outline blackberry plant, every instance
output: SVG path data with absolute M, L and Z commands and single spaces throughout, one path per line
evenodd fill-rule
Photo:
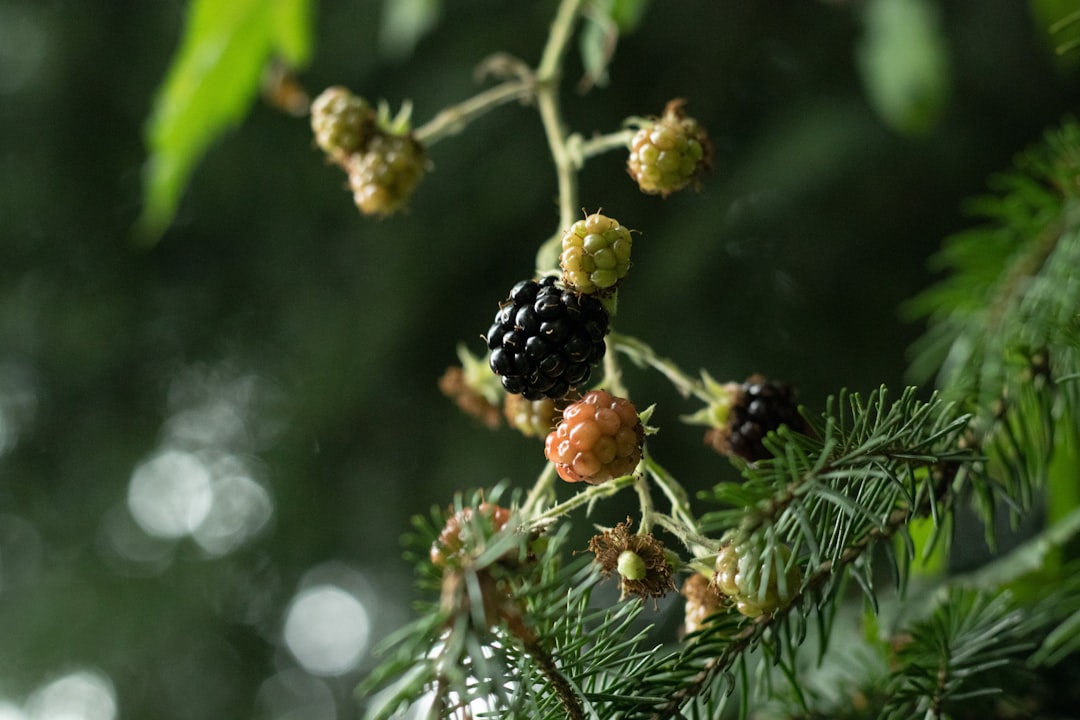
M 432 149 L 512 101 L 535 108 L 549 149 L 558 202 L 553 227 L 535 238 L 536 258 L 505 297 L 480 275 L 470 289 L 499 307 L 485 331 L 483 317 L 462 322 L 458 360 L 439 385 L 464 410 L 495 430 L 504 418 L 521 433 L 547 439 L 525 463 L 540 468 L 532 483 L 468 478 L 453 499 L 432 498 L 438 509 L 416 523 L 413 556 L 426 596 L 413 622 L 392 635 L 357 692 L 367 717 L 540 718 L 905 717 L 1057 717 L 1058 700 L 1027 680 L 1029 675 L 1080 677 L 1080 561 L 1075 542 L 1080 529 L 1080 148 L 1080 123 L 1066 118 L 995 182 L 995 193 L 974 203 L 985 223 L 948 239 L 935 263 L 946 272 L 938 284 L 904 306 L 928 328 L 910 355 L 913 386 L 860 393 L 845 390 L 796 404 L 797 378 L 774 379 L 745 368 L 744 381 L 719 381 L 706 369 L 690 373 L 644 340 L 619 330 L 615 294 L 633 295 L 630 253 L 636 231 L 579 202 L 580 171 L 587 163 L 616 151 L 645 200 L 674 204 L 670 194 L 708 181 L 714 146 L 703 123 L 686 115 L 687 100 L 673 99 L 659 118 L 644 119 L 629 107 L 622 127 L 588 137 L 569 128 L 562 104 L 567 48 L 580 39 L 590 88 L 608 68 L 627 2 L 559 0 L 536 64 L 499 55 L 500 82 L 416 126 L 335 85 L 309 107 L 315 146 L 346 174 L 357 205 L 365 215 L 390 216 L 417 192 Z M 1030 542 L 965 577 L 927 570 L 948 560 L 954 531 L 973 509 L 992 544 L 996 517 L 1005 511 L 1013 522 L 1049 508 L 1047 527 Z M 683 425 L 706 425 L 705 444 L 723 455 L 695 498 L 650 444 L 654 433 L 700 432 L 675 424 L 653 427 L 653 407 L 670 399 L 694 403 Z M 673 397 L 653 397 L 628 384 L 628 364 L 670 382 Z M 587 523 L 599 532 L 585 543 L 572 530 Z M 635 275 L 651 270 L 635 259 Z

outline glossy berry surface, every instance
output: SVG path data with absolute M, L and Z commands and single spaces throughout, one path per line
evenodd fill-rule
M 598 213 L 594 213 L 576 222 L 563 234 L 560 264 L 563 272 L 562 279 L 566 285 L 586 294 L 596 293 L 602 295 L 610 293 L 629 270 L 632 243 L 631 232 L 616 220 Z
M 565 407 L 561 421 L 545 440 L 545 454 L 548 460 L 554 463 L 559 476 L 569 482 L 585 482 L 596 484 L 632 473 L 641 460 L 644 431 L 635 407 L 629 400 L 614 396 L 604 390 L 594 390 L 585 394 L 582 399 Z
M 485 336 L 489 351 L 489 367 L 498 375 L 505 390 L 531 400 L 547 397 L 558 399 L 587 382 L 595 365 L 602 359 L 606 350 L 604 340 L 609 324 L 608 313 L 598 299 L 560 287 L 552 276 L 538 281 L 521 281 L 513 287 L 507 300 L 502 304 Z
M 409 135 L 397 135 L 380 132 L 371 137 L 363 151 L 350 157 L 348 163 L 349 181 L 357 207 L 366 215 L 390 215 L 404 206 L 423 176 L 425 165 L 423 147 Z
M 642 192 L 666 196 L 687 186 L 699 178 L 709 166 L 711 153 L 708 137 L 697 121 L 684 115 L 681 101 L 672 101 L 661 119 L 642 128 L 635 134 L 631 142 L 631 150 L 627 165 L 628 172 L 637 182 Z
M 754 376 L 742 385 L 738 402 L 733 406 L 729 420 L 729 433 L 727 441 L 732 453 L 752 461 L 771 457 L 771 453 L 764 447 L 762 440 L 768 433 L 784 425 L 800 431 L 805 427 L 794 398 L 794 389 L 788 384 L 768 381 L 760 376 Z
M 770 381 L 763 376 L 756 374 L 740 385 L 732 385 L 734 397 L 724 426 L 709 431 L 706 435 L 706 442 L 723 455 L 737 456 L 751 462 L 769 458 L 773 456 L 762 442 L 767 434 L 783 426 L 804 434 L 809 428 L 798 410 L 793 387 L 785 383 Z

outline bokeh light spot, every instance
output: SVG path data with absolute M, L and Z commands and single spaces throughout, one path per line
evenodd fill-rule
M 27 720 L 27 717 L 19 707 L 4 701 L 0 701 L 0 720 Z
M 370 622 L 368 612 L 356 596 L 335 585 L 319 585 L 301 591 L 292 602 L 287 614 L 284 633 L 287 646 L 300 664 L 311 673 L 321 675 L 340 675 L 355 668 L 367 646 L 370 633 Z
M 113 685 L 107 677 L 96 671 L 78 671 L 54 680 L 38 690 L 27 700 L 27 720 L 114 720 L 117 713 L 117 707 Z
M 263 682 L 259 689 L 256 700 L 259 720 L 335 720 L 337 713 L 336 705 L 333 694 L 324 681 L 297 669 L 289 669 L 272 676 Z
M 209 554 L 219 556 L 230 552 L 254 535 L 267 524 L 273 513 L 273 503 L 267 489 L 246 475 L 227 475 L 216 479 L 211 483 L 212 503 L 209 511 L 193 533 L 194 540 Z
M 212 502 L 211 475 L 205 464 L 194 454 L 177 450 L 165 450 L 136 467 L 129 484 L 128 505 L 134 519 L 150 535 L 163 538 L 179 538 L 192 532 L 207 516 Z

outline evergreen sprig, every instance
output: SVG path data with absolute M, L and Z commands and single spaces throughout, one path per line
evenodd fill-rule
M 1080 124 L 1070 118 L 1017 158 L 1014 169 L 991 180 L 992 194 L 972 201 L 970 209 L 984 224 L 949 238 L 933 263 L 949 275 L 913 300 L 905 308 L 911 318 L 927 318 L 927 332 L 912 348 L 911 378 L 921 381 L 937 376 L 937 386 L 948 397 L 963 401 L 979 416 L 970 441 L 985 451 L 990 473 L 1008 489 L 1002 495 L 1017 499 L 1014 516 L 1030 505 L 1034 489 L 1043 485 L 1060 444 L 1080 445 L 1080 396 L 1074 382 L 1080 370 L 1080 199 Z M 989 526 L 992 520 L 993 506 L 985 496 L 981 508 Z

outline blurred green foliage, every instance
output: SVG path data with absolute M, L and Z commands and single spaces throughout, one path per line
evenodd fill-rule
M 554 176 L 534 110 L 509 104 L 431 151 L 434 166 L 405 216 L 377 223 L 359 217 L 338 174 L 325 166 L 303 121 L 251 100 L 261 66 L 222 64 L 235 93 L 215 90 L 216 120 L 203 102 L 182 103 L 164 127 L 182 132 L 203 158 L 164 184 L 159 205 L 140 200 L 148 165 L 143 131 L 196 6 L 239 12 L 261 3 L 6 0 L 0 10 L 0 573 L 0 701 L 28 713 L 62 691 L 114 697 L 117 718 L 352 718 L 352 688 L 371 665 L 366 657 L 341 675 L 307 672 L 283 639 L 297 591 L 329 582 L 348 585 L 364 603 L 374 640 L 406 616 L 411 568 L 400 560 L 398 539 L 412 514 L 448 502 L 455 489 L 499 482 L 525 488 L 543 465 L 536 441 L 476 426 L 439 394 L 435 384 L 461 341 L 476 343 L 505 291 L 528 272 L 538 245 L 555 230 Z M 845 3 L 760 4 L 739 2 L 650 3 L 634 32 L 621 38 L 606 86 L 579 97 L 572 88 L 586 68 L 572 57 L 567 78 L 567 123 L 585 134 L 615 130 L 626 116 L 655 114 L 678 95 L 718 142 L 716 167 L 701 192 L 662 199 L 638 195 L 616 155 L 592 160 L 581 175 L 582 201 L 641 231 L 634 268 L 620 299 L 619 328 L 720 379 L 742 379 L 756 371 L 796 383 L 811 409 L 841 386 L 862 390 L 901 381 L 905 349 L 922 330 L 897 318 L 896 307 L 932 281 L 924 263 L 943 237 L 965 227 L 960 201 L 983 191 L 986 177 L 1076 106 L 1078 78 L 1057 64 L 1028 5 L 1004 0 L 964 0 L 936 4 L 949 59 L 950 93 L 932 129 L 917 139 L 893 133 L 868 100 L 855 60 L 865 26 Z M 405 60 L 379 54 L 384 2 L 322 0 L 311 18 L 314 50 L 300 79 L 311 92 L 338 83 L 395 106 L 410 98 L 420 122 L 476 91 L 472 68 L 496 50 L 536 59 L 555 3 L 451 2 Z M 272 500 L 273 516 L 225 552 L 202 536 L 154 537 L 132 520 L 128 498 L 136 470 L 171 448 L 205 463 L 207 478 L 246 476 Z M 646 405 L 657 403 L 652 451 L 694 491 L 731 470 L 676 419 L 693 409 L 660 379 L 628 369 L 628 382 Z M 300 19 L 274 31 L 252 19 L 246 43 L 285 52 L 298 65 L 308 56 Z M 162 221 L 174 196 L 177 216 L 152 249 L 132 249 L 129 233 L 141 217 Z

